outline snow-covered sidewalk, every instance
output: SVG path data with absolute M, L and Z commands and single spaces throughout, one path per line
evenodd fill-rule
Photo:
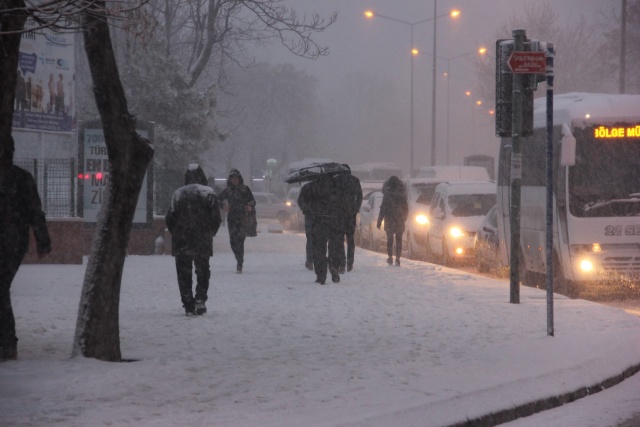
M 19 339 L 19 361 L 0 363 L 0 425 L 67 426 L 105 425 L 168 426 L 206 425 L 225 426 L 446 426 L 547 398 L 575 392 L 640 368 L 640 319 L 621 310 L 581 300 L 555 299 L 555 337 L 546 336 L 546 292 L 522 287 L 520 305 L 510 304 L 506 283 L 430 264 L 403 259 L 402 267 L 387 267 L 385 255 L 357 249 L 354 270 L 344 275 L 340 284 L 315 285 L 315 275 L 304 267 L 304 234 L 267 234 L 267 224 L 261 223 L 261 234 L 247 240 L 244 273 L 238 276 L 224 227 L 215 239 L 207 315 L 188 319 L 180 303 L 172 256 L 129 256 L 126 261 L 122 285 L 120 319 L 122 354 L 132 363 L 109 363 L 88 359 L 69 359 L 85 266 L 22 265 L 11 291 Z

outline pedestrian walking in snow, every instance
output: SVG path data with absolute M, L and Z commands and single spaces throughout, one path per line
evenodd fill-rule
M 350 271 L 353 269 L 355 250 L 355 240 L 356 218 L 362 203 L 363 196 L 360 181 L 358 178 L 350 173 L 346 174 L 341 174 L 336 177 L 342 188 L 346 202 L 345 210 L 346 210 L 345 224 L 346 246 L 346 253 L 343 241 L 342 247 L 339 272 L 344 274 L 346 265 L 346 271 Z M 350 167 L 346 164 L 343 165 L 350 171 Z
M 169 209 L 165 218 L 168 229 L 172 236 L 172 254 L 175 258 L 178 283 L 181 300 L 187 316 L 205 314 L 210 278 L 210 270 L 209 259 L 213 255 L 212 240 L 219 228 L 221 221 L 220 210 L 217 199 L 212 188 L 208 184 L 205 174 L 198 164 L 190 164 L 185 174 L 185 185 L 174 192 Z M 193 282 L 192 272 L 194 265 L 197 278 L 194 298 L 192 286 Z
M 396 266 L 400 266 L 400 259 L 402 251 L 402 240 L 406 222 L 408 215 L 408 206 L 406 189 L 402 181 L 396 176 L 391 176 L 385 183 L 383 187 L 383 199 L 380 208 L 377 224 L 377 228 L 380 229 L 384 221 L 384 230 L 387 236 L 387 242 L 388 264 L 393 265 L 393 244 L 395 239 Z
M 244 242 L 247 235 L 247 224 L 252 220 L 251 216 L 255 217 L 255 208 L 256 202 L 251 190 L 248 186 L 244 185 L 243 177 L 237 169 L 231 169 L 227 182 L 227 186 L 222 192 L 219 197 L 222 202 L 223 209 L 227 214 L 227 225 L 229 232 L 231 248 L 235 256 L 237 263 L 236 273 L 242 273 L 244 260 Z
M 33 230 L 39 259 L 51 251 L 51 244 L 44 213 L 41 207 L 41 202 L 33 176 L 28 172 L 14 165 L 13 161 L 14 143 L 11 136 L 8 144 L 0 145 L 0 237 L 0 304 L 0 361 L 17 359 L 17 339 L 10 294 L 10 287 L 28 249 L 29 241 L 29 227 Z
M 310 270 L 314 270 L 313 255 L 312 218 L 312 213 L 308 198 L 309 196 L 309 185 L 303 185 L 298 196 L 298 205 L 304 215 L 304 222 L 306 241 L 305 254 L 306 252 L 305 267 Z
M 345 214 L 344 207 L 344 196 L 340 185 L 335 177 L 329 174 L 325 174 L 306 185 L 308 193 L 306 198 L 307 208 L 312 221 L 313 266 L 317 277 L 316 282 L 323 285 L 326 281 L 327 269 L 329 269 L 334 284 L 340 282 L 339 267 L 343 243 Z

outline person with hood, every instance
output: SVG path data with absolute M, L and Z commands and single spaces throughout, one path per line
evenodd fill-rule
M 402 251 L 402 239 L 408 214 L 408 205 L 406 189 L 402 181 L 396 176 L 391 176 L 383 186 L 383 199 L 380 208 L 377 224 L 379 230 L 384 220 L 384 227 L 387 237 L 387 249 L 388 257 L 387 264 L 393 265 L 393 245 L 395 236 L 396 252 L 396 259 L 395 264 L 400 267 L 400 259 Z
M 237 263 L 236 273 L 240 274 L 243 270 L 244 256 L 244 241 L 247 236 L 246 229 L 247 219 L 248 215 L 255 215 L 255 208 L 256 202 L 252 192 L 248 186 L 244 185 L 243 177 L 237 169 L 231 169 L 227 182 L 227 186 L 221 193 L 219 198 L 222 202 L 223 208 L 227 215 L 227 226 L 228 228 L 231 248 L 235 256 Z
M 336 178 L 330 174 L 323 174 L 304 187 L 308 187 L 305 199 L 305 219 L 308 214 L 311 218 L 313 254 L 313 267 L 317 278 L 315 282 L 324 285 L 326 281 L 327 269 L 329 269 L 334 284 L 340 282 L 339 268 L 343 244 L 345 213 L 344 195 L 341 186 Z
M 185 174 L 185 185 L 174 192 L 165 220 L 168 229 L 172 236 L 172 254 L 175 258 L 178 283 L 181 300 L 187 316 L 206 314 L 210 274 L 209 258 L 213 255 L 212 240 L 219 228 L 221 221 L 220 210 L 217 199 L 212 188 L 208 186 L 208 182 L 204 173 L 200 166 L 196 164 L 190 164 Z M 192 266 L 194 266 L 197 279 L 194 298 L 192 286 L 193 282 L 192 273 Z
M 313 255 L 312 218 L 312 214 L 307 200 L 308 198 L 308 192 L 309 188 L 308 185 L 303 185 L 298 196 L 298 205 L 304 216 L 304 225 L 306 241 L 305 252 L 306 257 L 305 260 L 305 267 L 309 270 L 314 270 Z
M 41 202 L 33 176 L 25 170 L 13 165 L 14 142 L 11 136 L 8 144 L 0 145 L 0 237 L 0 304 L 0 361 L 17 359 L 17 339 L 10 294 L 10 287 L 28 249 L 29 243 L 29 227 L 33 230 L 38 258 L 42 257 L 51 251 L 51 244 L 44 213 L 41 206 Z
M 362 190 L 360 180 L 355 176 L 350 173 L 344 173 L 337 176 L 346 200 L 346 216 L 345 220 L 346 248 L 346 253 L 343 242 L 342 246 L 339 270 L 341 274 L 345 272 L 345 265 L 348 272 L 353 269 L 355 250 L 355 240 L 356 218 L 361 206 L 363 198 Z M 342 165 L 350 171 L 350 167 L 346 164 Z

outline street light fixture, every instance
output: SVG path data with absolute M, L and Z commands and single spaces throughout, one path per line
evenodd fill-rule
M 438 15 L 435 12 L 433 18 L 426 19 L 414 22 L 409 22 L 376 13 L 371 10 L 366 10 L 364 13 L 365 17 L 369 19 L 376 17 L 389 20 L 398 23 L 405 25 L 410 26 L 411 30 L 411 65 L 410 63 L 411 71 L 410 110 L 410 132 L 411 136 L 410 161 L 410 166 L 409 177 L 413 173 L 414 167 L 414 115 L 413 82 L 413 57 L 419 54 L 419 50 L 413 47 L 414 43 L 414 26 L 420 24 L 430 21 L 434 21 L 434 43 L 435 41 L 435 21 L 439 18 L 448 16 L 455 18 L 460 15 L 460 11 L 455 9 L 446 14 Z M 435 89 L 435 78 L 434 80 L 434 91 Z M 435 72 L 435 65 L 434 67 L 434 74 Z

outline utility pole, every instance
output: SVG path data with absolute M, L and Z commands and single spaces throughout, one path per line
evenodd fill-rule
M 510 303 L 520 303 L 519 281 L 520 241 L 521 176 L 522 168 L 521 142 L 522 136 L 522 107 L 524 87 L 523 76 L 520 74 L 513 74 L 513 81 L 512 110 L 512 143 L 511 166 L 511 179 L 510 186 L 511 190 L 510 207 L 510 228 L 511 240 L 510 263 Z M 514 41 L 514 52 L 519 52 L 524 50 L 524 45 L 526 38 L 526 33 L 524 29 L 513 29 L 512 34 Z
M 625 93 L 626 55 L 626 30 L 627 8 L 626 6 L 627 2 L 626 0 L 622 0 L 621 15 L 621 30 L 620 53 L 619 90 L 620 95 L 621 94 Z

